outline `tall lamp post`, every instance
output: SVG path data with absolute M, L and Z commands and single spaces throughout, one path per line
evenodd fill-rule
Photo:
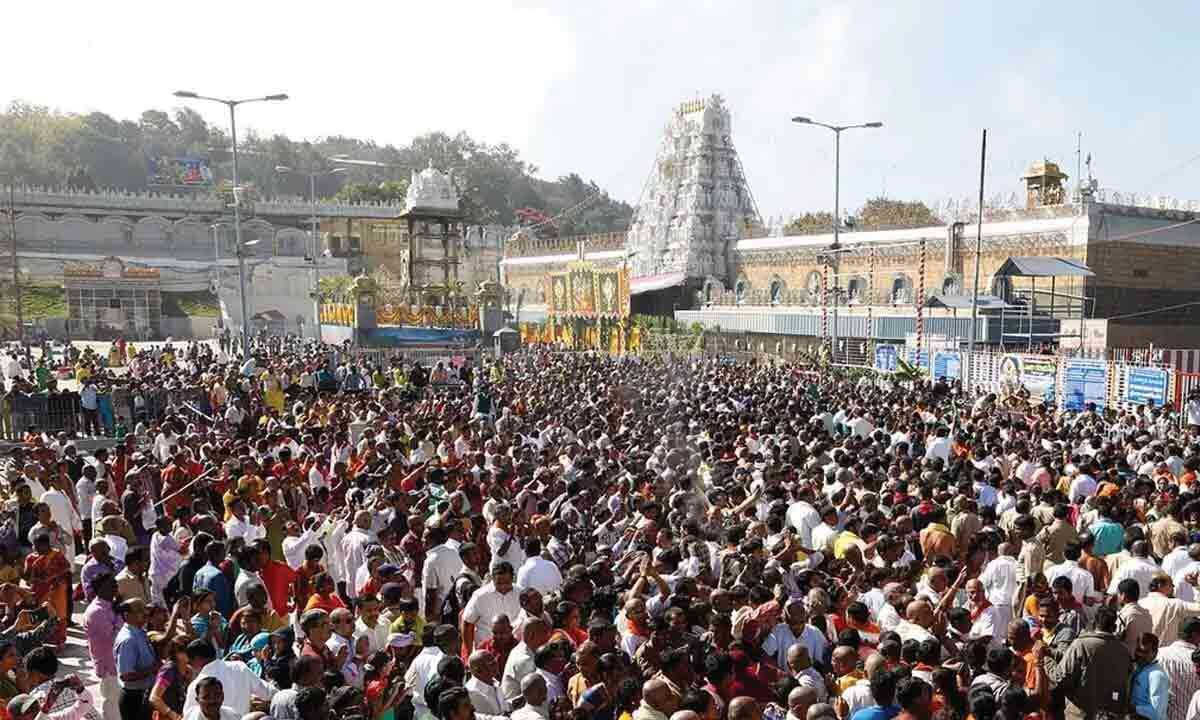
M 311 244 L 312 282 L 311 292 L 313 303 L 313 326 L 316 340 L 321 341 L 319 277 L 320 277 L 319 265 L 321 252 L 319 241 L 315 187 L 315 182 L 318 177 L 330 176 L 347 172 L 347 168 L 334 168 L 330 170 L 319 170 L 311 167 L 304 173 L 308 176 L 310 188 L 311 220 L 311 234 L 310 238 Z M 296 172 L 292 167 L 280 165 L 275 167 L 276 172 L 284 175 Z
M 833 241 L 829 248 L 831 261 L 834 268 L 834 282 L 833 295 L 834 299 L 831 341 L 831 358 L 836 365 L 838 333 L 838 299 L 841 290 L 837 264 L 838 252 L 841 248 L 839 241 L 840 219 L 840 136 L 844 130 L 862 128 L 881 128 L 884 124 L 878 121 L 851 125 L 831 125 L 802 116 L 795 116 L 790 119 L 797 124 L 819 126 L 832 131 L 835 136 L 835 170 L 833 228 Z
M 277 94 L 245 99 L 226 99 L 200 95 L 193 91 L 175 91 L 174 96 L 183 99 L 203 100 L 220 103 L 228 107 L 230 116 L 232 155 L 233 166 L 232 170 L 235 246 L 238 260 L 240 299 L 242 322 L 243 358 L 250 358 L 250 319 L 248 315 L 245 266 L 240 224 L 240 188 L 238 184 L 238 161 L 236 123 L 236 108 L 240 105 L 254 102 L 281 101 L 289 99 L 287 94 Z
M 26 342 L 23 313 L 22 291 L 20 281 L 15 209 L 14 188 L 15 179 L 10 176 L 8 182 L 7 222 L 11 245 L 11 261 L 12 265 L 17 333 L 19 342 L 32 371 L 32 359 L 31 350 Z

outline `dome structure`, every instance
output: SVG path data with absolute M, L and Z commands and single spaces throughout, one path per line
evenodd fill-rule
M 425 170 L 412 172 L 405 204 L 405 211 L 417 209 L 444 210 L 456 211 L 459 207 L 459 196 L 449 175 L 434 168 L 432 159 Z

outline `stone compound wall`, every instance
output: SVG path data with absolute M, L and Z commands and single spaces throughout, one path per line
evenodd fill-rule
M 234 240 L 232 222 L 219 221 L 214 231 L 213 223 L 194 218 L 172 220 L 159 216 L 150 216 L 135 220 L 122 216 L 109 216 L 96 220 L 78 214 L 54 218 L 38 213 L 18 214 L 16 225 L 19 251 L 60 254 L 114 255 L 120 257 L 177 257 L 181 259 L 212 260 L 219 252 L 223 257 L 232 255 Z M 258 241 L 254 254 L 304 257 L 309 241 L 307 233 L 295 227 L 279 226 L 258 218 L 242 221 L 242 242 Z

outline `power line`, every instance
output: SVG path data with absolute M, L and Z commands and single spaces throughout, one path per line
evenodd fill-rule
M 1123 315 L 1111 316 L 1106 319 L 1111 321 L 1143 316 L 1193 306 L 1200 305 L 1200 301 L 1194 301 L 1183 303 L 1154 309 L 1136 312 Z
M 1169 168 L 1152 177 L 1145 185 L 1151 185 L 1175 173 L 1200 160 L 1200 154 L 1196 154 L 1183 162 Z

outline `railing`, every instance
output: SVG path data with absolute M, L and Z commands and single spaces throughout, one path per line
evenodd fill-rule
M 85 192 L 39 187 L 19 187 L 14 189 L 14 203 L 19 210 L 35 210 L 42 206 L 130 211 L 147 211 L 215 214 L 225 211 L 225 200 L 213 190 L 193 194 L 139 193 L 105 189 L 93 192 Z M 349 203 L 317 201 L 317 215 L 323 217 L 350 217 L 395 218 L 403 212 L 404 206 L 398 203 Z M 307 216 L 312 212 L 312 203 L 305 198 L 289 198 L 253 200 L 254 213 L 260 215 Z
M 207 394 L 201 390 L 177 390 L 155 389 L 143 393 L 144 404 L 139 407 L 135 405 L 133 394 L 127 388 L 119 388 L 98 396 L 99 420 L 106 434 L 112 434 L 118 421 L 131 433 L 137 422 L 160 419 L 166 415 L 168 409 L 190 405 L 205 414 L 211 414 L 211 407 Z M 3 428 L 5 436 L 11 439 L 19 438 L 30 426 L 49 433 L 72 432 L 83 428 L 79 395 L 75 393 L 38 393 L 30 395 L 17 395 L 13 397 L 11 421 Z

